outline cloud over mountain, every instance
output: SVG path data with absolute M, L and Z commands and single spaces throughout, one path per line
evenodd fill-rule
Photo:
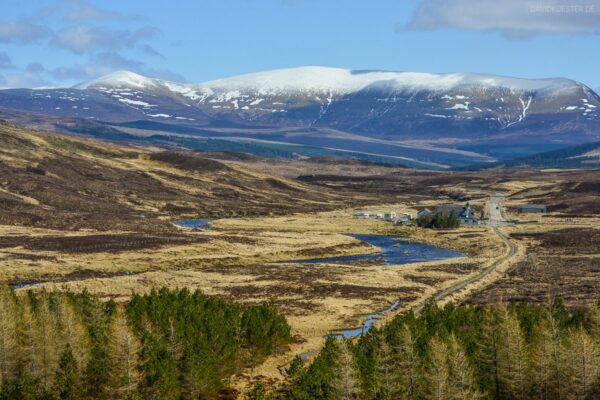
M 423 0 L 416 10 L 412 19 L 405 27 L 411 30 L 431 30 L 447 28 L 470 30 L 481 30 L 496 31 L 510 38 L 525 38 L 542 34 L 598 34 L 600 30 L 600 0 L 501 0 Z
M 22 44 L 25 44 L 41 40 L 42 39 L 48 37 L 51 31 L 47 27 L 26 21 L 0 21 L 0 42 L 10 42 Z
M 90 51 L 99 50 L 117 50 L 123 48 L 131 48 L 143 41 L 151 38 L 157 34 L 157 29 L 149 26 L 146 26 L 132 30 L 128 29 L 112 29 L 89 25 L 79 25 L 66 28 L 56 33 L 51 43 L 57 46 L 79 54 Z

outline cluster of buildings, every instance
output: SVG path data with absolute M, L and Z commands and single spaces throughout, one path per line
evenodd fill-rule
M 468 203 L 464 206 L 446 205 L 438 206 L 434 211 L 427 209 L 421 210 L 417 215 L 417 220 L 427 218 L 431 218 L 439 213 L 447 218 L 454 214 L 459 221 L 461 225 L 478 225 L 480 222 L 478 218 L 475 215 L 473 208 Z
M 366 219 L 378 219 L 391 222 L 395 224 L 402 225 L 406 225 L 410 224 L 413 220 L 412 216 L 407 213 L 398 214 L 394 211 L 390 211 L 386 213 L 374 213 L 358 212 L 353 214 L 353 218 Z
M 366 219 L 377 219 L 391 222 L 398 225 L 413 225 L 420 220 L 432 218 L 439 213 L 448 219 L 453 213 L 459 221 L 461 225 L 480 225 L 480 220 L 475 214 L 474 210 L 468 202 L 465 206 L 449 205 L 441 205 L 431 209 L 426 208 L 421 210 L 417 213 L 415 218 L 410 214 L 406 213 L 398 214 L 394 211 L 390 211 L 385 213 L 376 213 L 358 212 L 353 214 L 353 218 Z M 547 205 L 539 204 L 525 204 L 512 208 L 519 213 L 534 213 L 543 214 L 547 212 Z
M 432 218 L 439 212 L 447 218 L 454 214 L 458 219 L 462 225 L 479 225 L 479 220 L 475 215 L 474 211 L 468 203 L 464 206 L 442 205 L 432 210 L 426 208 L 418 212 L 415 219 L 411 214 L 406 213 L 398 214 L 392 211 L 385 213 L 376 213 L 358 212 L 353 214 L 353 218 L 366 219 L 378 219 L 392 222 L 398 225 L 411 225 L 419 220 L 427 218 Z

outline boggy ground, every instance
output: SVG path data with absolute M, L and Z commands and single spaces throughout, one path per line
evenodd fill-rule
M 170 151 L 160 152 L 53 134 L 45 134 L 19 129 L 0 121 L 0 224 L 70 231 L 86 230 L 143 232 L 155 235 L 173 233 L 174 229 L 169 219 L 185 215 L 208 217 L 226 217 L 289 214 L 287 213 L 334 209 L 348 204 L 349 198 L 295 181 L 236 166 L 229 166 L 217 161 L 201 157 L 192 152 Z M 352 196 L 352 202 L 367 201 L 367 196 Z
M 126 253 L 105 253 L 58 255 L 64 265 L 71 265 L 71 275 L 61 276 L 57 282 L 33 286 L 37 290 L 44 288 L 66 288 L 77 291 L 85 289 L 106 298 L 125 299 L 133 292 L 143 292 L 155 287 L 187 287 L 238 301 L 250 303 L 272 301 L 288 318 L 296 338 L 291 351 L 277 360 L 271 360 L 256 372 L 275 377 L 279 374 L 277 368 L 289 360 L 293 355 L 317 350 L 322 344 L 324 336 L 334 330 L 358 326 L 365 315 L 387 307 L 398 299 L 401 303 L 399 310 L 406 310 L 424 301 L 438 291 L 476 273 L 493 261 L 503 250 L 503 243 L 484 227 L 463 227 L 457 230 L 436 232 L 414 228 L 397 227 L 382 221 L 352 219 L 352 208 L 330 212 L 297 214 L 281 217 L 226 219 L 214 221 L 214 230 L 201 233 L 190 233 L 208 241 Z M 351 233 L 399 235 L 466 252 L 469 257 L 397 266 L 382 266 L 371 263 L 347 264 L 293 264 L 283 262 L 287 260 L 353 254 L 363 254 L 376 250 L 347 235 Z M 381 211 L 392 208 L 402 212 L 411 210 L 404 205 L 387 205 L 380 207 L 366 207 L 367 211 Z M 86 272 L 82 274 L 78 267 L 83 261 Z M 153 265 L 153 270 L 144 269 L 144 265 Z M 239 240 L 226 242 L 231 236 Z M 91 270 L 101 272 L 91 276 Z
M 537 303 L 546 303 L 556 297 L 562 298 L 567 306 L 575 309 L 587 306 L 597 299 L 600 293 L 600 218 L 561 220 L 546 217 L 536 225 L 531 224 L 519 225 L 508 228 L 511 240 L 526 248 L 527 258 L 509 270 L 507 274 L 494 282 L 488 287 L 469 298 L 468 303 L 483 304 L 499 301 L 523 301 Z
M 353 211 L 384 212 L 390 210 L 415 214 L 417 210 L 443 203 L 464 204 L 464 196 L 481 212 L 490 193 L 505 193 L 505 205 L 512 206 L 528 202 L 548 203 L 551 214 L 547 217 L 508 215 L 515 218 L 530 219 L 532 223 L 500 228 L 518 245 L 518 261 L 528 252 L 532 268 L 520 267 L 503 279 L 503 274 L 514 266 L 507 262 L 468 291 L 456 293 L 451 300 L 489 301 L 507 297 L 541 299 L 548 292 L 538 288 L 565 281 L 564 294 L 579 302 L 578 294 L 596 291 L 597 242 L 593 234 L 589 243 L 578 242 L 597 220 L 597 175 L 592 171 L 533 171 L 433 172 L 327 159 L 286 162 L 257 160 L 251 156 L 212 160 L 223 155 L 139 149 L 56 135 L 45 135 L 0 125 L 0 282 L 49 282 L 29 287 L 36 290 L 49 287 L 91 291 L 107 298 L 124 299 L 134 291 L 143 292 L 159 286 L 186 287 L 244 302 L 273 301 L 288 317 L 297 339 L 290 352 L 280 359 L 270 360 L 258 372 L 275 378 L 278 368 L 293 355 L 318 349 L 325 334 L 337 329 L 358 326 L 364 315 L 379 310 L 400 299 L 399 313 L 419 304 L 436 293 L 480 272 L 505 255 L 506 245 L 497 234 L 485 227 L 464 227 L 448 232 L 394 226 L 381 221 L 351 219 Z M 405 236 L 415 240 L 463 251 L 468 257 L 400 266 L 281 263 L 288 260 L 358 254 L 376 250 L 346 235 L 352 234 L 373 233 Z M 216 217 L 213 231 L 194 231 L 173 226 L 172 220 L 181 218 Z M 569 246 L 563 243 L 561 237 L 573 238 Z M 575 266 L 565 273 L 564 265 Z

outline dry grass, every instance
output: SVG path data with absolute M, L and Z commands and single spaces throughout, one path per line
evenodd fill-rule
M 275 377 L 279 374 L 276 367 L 295 354 L 313 351 L 320 347 L 324 336 L 331 331 L 360 325 L 363 315 L 383 309 L 396 300 L 401 299 L 399 311 L 406 310 L 430 297 L 438 291 L 474 274 L 494 259 L 501 244 L 484 228 L 466 227 L 453 231 L 437 231 L 398 227 L 382 221 L 352 219 L 352 209 L 321 213 L 296 214 L 284 217 L 225 219 L 214 222 L 216 230 L 196 234 L 208 240 L 202 243 L 115 254 L 103 253 L 69 255 L 44 253 L 57 259 L 53 261 L 38 260 L 18 263 L 3 263 L 1 270 L 6 276 L 19 277 L 27 276 L 33 280 L 56 273 L 57 282 L 32 287 L 38 289 L 43 287 L 62 288 L 78 291 L 86 289 L 105 298 L 126 299 L 133 291 L 144 292 L 153 287 L 187 287 L 238 301 L 252 303 L 272 300 L 288 318 L 296 335 L 303 338 L 302 342 L 294 344 L 292 352 L 264 365 L 262 373 Z M 320 264 L 274 264 L 275 261 L 365 253 L 376 250 L 345 234 L 350 233 L 408 235 L 413 239 L 469 252 L 472 257 L 395 266 Z M 398 205 L 386 205 L 365 209 L 372 212 L 393 209 L 399 212 L 410 211 L 409 207 Z

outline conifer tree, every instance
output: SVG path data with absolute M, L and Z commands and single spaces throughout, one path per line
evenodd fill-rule
M 32 362 L 34 363 L 32 374 L 33 379 L 37 382 L 39 393 L 48 393 L 51 391 L 59 360 L 59 354 L 58 327 L 56 323 L 56 310 L 51 308 L 51 298 L 47 293 L 43 293 L 37 302 L 34 314 L 33 345 Z
M 375 389 L 374 397 L 381 400 L 396 399 L 399 395 L 397 375 L 397 359 L 391 347 L 382 335 L 379 335 L 379 339 L 375 351 L 374 361 L 375 373 L 375 384 L 373 385 Z
M 174 322 L 173 318 L 168 318 L 168 328 L 166 334 L 166 338 L 167 342 L 168 350 L 172 357 L 176 362 L 180 360 L 182 356 L 183 348 L 181 341 L 175 328 Z
M 18 345 L 21 352 L 21 357 L 24 374 L 33 382 L 39 375 L 38 357 L 34 354 L 36 349 L 35 342 L 37 338 L 36 324 L 31 302 L 22 299 L 19 303 L 19 317 L 18 321 L 19 341 Z
M 290 381 L 294 381 L 304 370 L 304 362 L 302 358 L 300 356 L 296 355 L 291 361 L 288 367 L 285 372 L 286 372 L 287 379 Z
M 150 328 L 143 333 L 141 356 L 141 363 L 145 378 L 143 390 L 145 396 L 149 398 L 155 398 L 167 400 L 177 400 L 181 397 L 180 372 L 176 363 L 173 359 L 169 350 L 168 342 L 166 344 L 163 336 L 156 332 L 154 328 Z
M 398 381 L 399 399 L 408 400 L 413 400 L 417 398 L 418 394 L 418 388 L 420 383 L 419 364 L 419 358 L 416 349 L 416 341 L 407 325 L 402 325 L 399 334 L 399 343 L 395 349 L 397 360 L 397 372 L 396 377 Z
M 546 326 L 536 326 L 534 329 L 533 341 L 530 350 L 530 363 L 532 382 L 535 388 L 536 398 L 541 399 L 552 399 L 555 397 L 550 397 L 552 392 L 552 387 L 554 383 L 552 380 L 553 373 L 555 369 L 553 365 L 552 352 L 552 338 L 548 326 L 544 324 Z
M 482 326 L 482 335 L 481 339 L 477 344 L 477 361 L 480 369 L 479 373 L 482 378 L 482 385 L 489 389 L 490 393 L 497 399 L 501 398 L 500 390 L 499 363 L 499 359 L 500 355 L 499 350 L 500 334 L 500 322 L 497 311 L 494 307 L 490 309 L 486 309 Z
M 54 392 L 57 400 L 79 400 L 84 398 L 84 391 L 80 379 L 76 360 L 69 345 L 68 344 L 62 353 L 61 353 L 55 380 L 54 385 Z
M 513 310 L 509 311 L 505 306 L 500 309 L 502 317 L 500 332 L 499 360 L 498 370 L 503 396 L 507 395 L 516 400 L 525 399 L 528 393 L 527 364 L 527 347 L 524 336 L 518 319 Z
M 557 400 L 561 400 L 563 396 L 563 383 L 564 373 L 562 369 L 563 367 L 560 358 L 560 351 L 562 339 L 562 335 L 559 320 L 556 318 L 553 305 L 550 305 L 544 308 L 545 314 L 545 320 L 547 324 L 548 337 L 551 341 L 551 365 L 553 369 L 550 379 L 550 388 L 552 391 L 551 396 Z
M 542 308 L 542 318 L 538 324 L 534 327 L 532 343 L 530 351 L 530 361 L 531 375 L 536 391 L 536 397 L 543 399 L 551 399 L 561 400 L 563 397 L 563 391 L 564 369 L 561 359 L 561 346 L 562 336 L 558 321 L 553 312 L 552 305 L 548 304 Z
M 349 349 L 350 343 L 342 339 L 338 341 L 337 346 L 338 355 L 337 376 L 338 381 L 336 391 L 337 395 L 336 400 L 348 400 L 357 399 L 359 392 L 359 380 L 358 373 L 353 355 L 350 348 Z
M 0 288 L 0 388 L 7 382 L 13 381 L 16 377 L 17 366 L 19 359 L 18 332 L 17 319 L 19 314 L 18 312 L 16 299 L 13 293 L 8 288 Z
M 449 386 L 450 372 L 448 366 L 448 356 L 446 344 L 436 336 L 430 339 L 427 348 L 427 358 L 425 370 L 425 399 L 432 400 L 447 400 L 449 393 Z
M 36 400 L 36 391 L 35 382 L 31 378 L 28 372 L 24 369 L 20 368 L 15 386 L 15 394 L 11 400 Z
M 264 384 L 260 382 L 259 382 L 254 385 L 253 386 L 246 396 L 246 400 L 266 400 L 267 398 L 267 393 L 266 388 Z
M 482 394 L 479 391 L 475 382 L 473 369 L 470 364 L 461 346 L 454 335 L 451 334 L 448 344 L 448 355 L 450 375 L 449 374 L 448 400 L 476 400 L 482 398 Z
M 84 371 L 89 361 L 90 346 L 90 342 L 87 330 L 78 311 L 73 306 L 70 300 L 63 294 L 60 299 L 58 313 L 58 322 L 61 347 L 69 346 L 76 361 L 79 371 Z
M 572 331 L 568 336 L 563 350 L 564 352 L 563 358 L 568 369 L 568 385 L 569 389 L 567 398 L 581 400 L 588 399 L 599 384 L 600 366 L 600 350 L 599 346 L 583 329 L 579 328 Z
M 96 297 L 85 291 L 75 297 L 75 302 L 76 308 L 80 313 L 89 334 L 90 346 L 89 359 L 82 374 L 85 378 L 85 385 L 88 396 L 93 397 L 101 398 L 107 394 L 104 393 L 109 377 L 109 371 L 105 366 L 109 364 L 108 355 L 108 337 L 107 333 L 108 317 L 106 306 Z
M 109 327 L 109 333 L 108 354 L 110 374 L 109 385 L 108 391 L 112 399 L 132 399 L 136 392 L 138 384 L 141 378 L 139 357 L 141 346 L 139 340 L 134 333 L 128 323 L 124 312 L 119 308 L 113 317 Z

